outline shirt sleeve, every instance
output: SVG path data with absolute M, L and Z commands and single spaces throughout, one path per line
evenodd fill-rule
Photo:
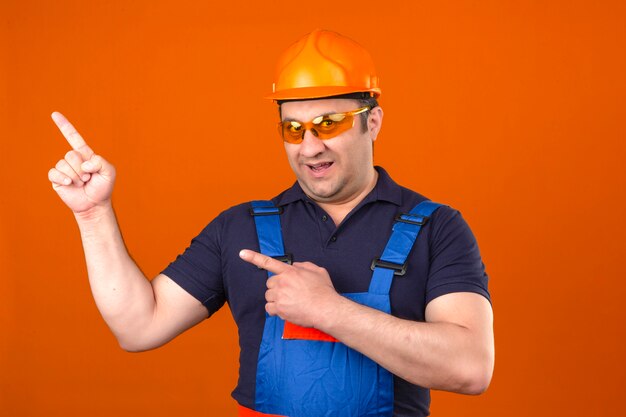
M 442 295 L 455 292 L 474 292 L 482 295 L 491 302 L 490 295 L 488 291 L 488 279 L 476 239 L 459 211 L 446 207 L 442 207 L 435 214 L 432 225 L 430 270 L 427 285 L 426 304 Z
M 203 229 L 199 235 L 192 239 L 189 247 L 164 269 L 161 273 L 167 276 L 202 303 L 207 309 L 210 316 L 222 307 L 225 302 L 225 294 L 222 276 L 222 263 L 221 238 L 222 220 L 219 216 Z

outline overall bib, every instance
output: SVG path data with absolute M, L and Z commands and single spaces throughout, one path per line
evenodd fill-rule
M 284 321 L 277 316 L 269 316 L 266 312 L 266 320 L 258 357 L 255 400 L 255 408 L 258 413 L 295 417 L 340 417 L 391 416 L 393 412 L 393 377 L 391 373 L 367 357 L 333 338 L 315 329 L 303 328 Z M 380 258 L 375 258 L 370 266 L 373 272 L 368 292 L 341 294 L 353 301 L 391 314 L 389 294 L 394 275 L 404 275 L 406 271 L 406 260 L 422 226 L 440 205 L 426 200 L 407 213 L 396 216 L 391 236 Z M 291 257 L 285 253 L 280 224 L 280 215 L 282 208 L 275 207 L 271 201 L 253 201 L 250 212 L 254 217 L 261 253 L 291 264 Z

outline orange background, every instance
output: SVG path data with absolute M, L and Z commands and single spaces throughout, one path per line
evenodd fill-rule
M 626 55 L 626 3 L 619 1 L 300 2 L 278 0 L 259 2 L 231 1 L 210 5 L 208 1 L 0 1 L 0 416 L 233 416 L 230 392 L 236 383 L 238 350 L 235 329 L 228 308 L 158 351 L 133 355 L 122 351 L 99 316 L 89 290 L 79 235 L 74 219 L 50 187 L 46 172 L 70 149 L 48 116 L 54 109 L 62 112 L 71 120 L 93 148 L 116 165 L 119 175 L 113 199 L 130 253 L 149 277 L 158 274 L 219 211 L 244 200 L 272 197 L 294 181 L 275 130 L 276 108 L 262 98 L 271 88 L 274 61 L 285 47 L 316 27 L 332 29 L 358 40 L 373 54 L 381 77 L 385 123 L 376 146 L 376 160 L 400 183 L 461 210 L 477 236 L 488 271 L 495 312 L 496 368 L 490 389 L 479 398 L 433 392 L 433 416 L 611 416 L 621 414 L 626 377 L 624 355 L 625 223 Z

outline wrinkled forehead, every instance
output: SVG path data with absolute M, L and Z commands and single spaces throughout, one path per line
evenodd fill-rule
M 303 100 L 299 101 L 288 101 L 280 104 L 279 111 L 281 116 L 281 120 L 288 120 L 309 121 L 321 115 L 346 112 L 357 109 L 358 103 L 356 99 L 336 98 L 330 99 Z

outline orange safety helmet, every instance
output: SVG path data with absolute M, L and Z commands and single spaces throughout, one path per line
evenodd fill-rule
M 360 92 L 369 92 L 371 97 L 378 97 L 381 93 L 379 82 L 371 56 L 363 47 L 352 40 L 335 32 L 317 29 L 307 35 L 291 46 L 282 54 L 277 63 L 273 93 L 265 98 L 276 100 L 291 100 L 327 97 Z

